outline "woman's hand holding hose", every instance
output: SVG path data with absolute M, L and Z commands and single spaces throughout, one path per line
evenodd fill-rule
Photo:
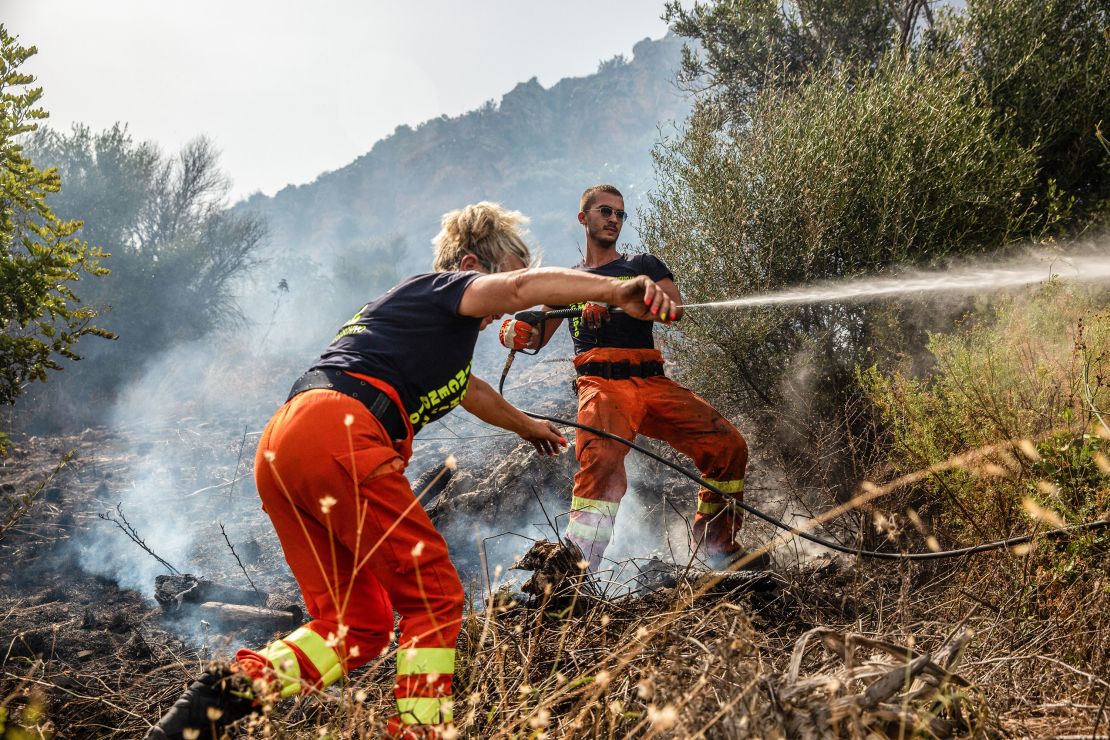
M 542 456 L 554 456 L 560 454 L 567 446 L 567 441 L 560 430 L 553 424 L 546 421 L 530 420 L 534 422 L 525 429 L 518 432 L 522 439 L 532 443 L 538 453 Z
M 647 320 L 657 320 L 668 324 L 675 319 L 679 308 L 660 286 L 645 276 L 641 275 L 629 280 L 620 281 L 615 291 L 614 298 L 611 302 L 627 314 L 635 318 Z

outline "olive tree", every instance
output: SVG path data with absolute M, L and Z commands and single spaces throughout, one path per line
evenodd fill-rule
M 97 311 L 82 305 L 73 288 L 82 277 L 105 275 L 107 271 L 97 263 L 104 254 L 78 237 L 81 221 L 58 218 L 48 203 L 48 197 L 60 191 L 63 182 L 56 168 L 41 169 L 24 151 L 24 141 L 48 115 L 38 104 L 43 88 L 33 87 L 34 77 L 20 70 L 26 61 L 37 52 L 35 47 L 25 47 L 0 24 L 0 320 L 5 328 L 0 338 L 0 404 L 12 404 L 30 381 L 46 381 L 48 371 L 60 369 L 59 358 L 76 359 L 75 345 L 83 336 L 109 334 L 92 324 Z

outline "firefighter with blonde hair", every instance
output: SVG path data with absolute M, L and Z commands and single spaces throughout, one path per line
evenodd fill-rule
M 600 301 L 619 306 L 631 316 L 649 320 L 674 313 L 673 300 L 649 277 L 625 281 L 558 268 L 530 268 L 531 255 L 521 233 L 527 219 L 494 203 L 481 202 L 446 214 L 435 240 L 434 272 L 412 276 L 363 306 L 339 331 L 311 368 L 294 383 L 288 399 L 270 420 L 259 443 L 254 469 L 259 495 L 302 593 L 312 621 L 259 650 L 240 649 L 230 667 L 213 667 L 192 684 L 148 734 L 148 738 L 204 737 L 258 709 L 263 694 L 289 696 L 318 691 L 360 666 L 390 652 L 395 612 L 400 615 L 396 652 L 396 714 L 386 725 L 389 736 L 405 738 L 439 737 L 451 724 L 455 646 L 463 615 L 464 591 L 443 539 L 421 507 L 404 474 L 415 433 L 459 405 L 482 420 L 518 434 L 542 455 L 557 455 L 567 444 L 555 425 L 526 416 L 470 371 L 477 334 L 502 315 L 542 304 Z

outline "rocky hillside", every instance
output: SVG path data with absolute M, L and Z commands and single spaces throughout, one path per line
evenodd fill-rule
M 619 57 L 601 63 L 597 72 L 587 77 L 564 79 L 546 90 L 535 78 L 521 83 L 497 101 L 455 118 L 439 117 L 414 128 L 402 126 L 348 166 L 322 175 L 310 184 L 285 188 L 272 197 L 256 195 L 240 206 L 265 215 L 271 225 L 273 255 L 312 256 L 326 268 L 334 260 L 386 237 L 404 236 L 415 259 L 424 265 L 441 213 L 469 202 L 489 198 L 523 211 L 533 218 L 532 232 L 554 264 L 573 259 L 578 231 L 574 218 L 578 196 L 585 187 L 599 181 L 612 181 L 633 197 L 652 182 L 651 149 L 669 123 L 683 120 L 689 109 L 688 98 L 674 84 L 683 41 L 672 37 L 638 42 L 630 59 Z

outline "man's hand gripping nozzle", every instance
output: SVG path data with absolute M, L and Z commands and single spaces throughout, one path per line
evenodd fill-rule
M 549 315 L 557 312 L 546 312 L 539 310 L 527 310 L 516 313 L 513 318 L 505 319 L 499 331 L 499 338 L 503 346 L 510 350 L 500 378 L 499 391 L 503 396 L 503 388 L 505 380 L 518 352 L 524 352 L 528 354 L 537 354 L 540 347 L 532 347 L 533 341 L 536 336 L 535 330 L 543 325 L 547 318 L 556 318 Z M 577 315 L 576 311 L 570 315 Z
M 518 352 L 534 355 L 538 353 L 540 335 L 536 332 L 549 319 L 580 318 L 593 305 L 596 314 L 602 313 L 595 308 L 602 304 L 588 304 L 584 307 L 549 310 L 527 310 L 516 313 L 512 318 L 504 320 L 499 331 L 499 338 L 503 346 L 510 350 L 501 375 L 499 390 L 502 394 L 505 380 Z M 598 324 L 608 320 L 609 314 L 623 313 L 618 307 L 604 307 L 604 317 L 598 315 L 596 319 Z

